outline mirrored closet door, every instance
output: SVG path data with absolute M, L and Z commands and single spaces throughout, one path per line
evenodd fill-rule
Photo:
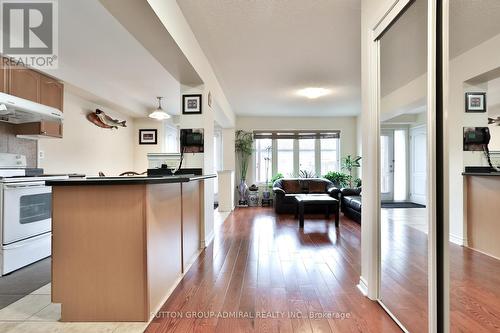
M 380 240 L 381 244 L 380 287 L 380 300 L 384 306 L 404 328 L 411 332 L 428 332 L 428 246 L 429 238 L 427 214 L 428 186 L 428 138 L 427 73 L 428 69 L 427 54 L 428 27 L 427 22 L 427 0 L 416 0 L 411 2 L 395 19 L 379 39 L 379 103 L 380 135 L 379 157 L 380 165 Z

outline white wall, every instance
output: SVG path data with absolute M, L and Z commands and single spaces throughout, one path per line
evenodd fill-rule
M 169 33 L 178 45 L 203 81 L 205 85 L 206 92 L 205 99 L 208 95 L 208 91 L 211 91 L 214 102 L 220 107 L 213 110 L 219 113 L 217 117 L 220 126 L 225 127 L 230 127 L 234 126 L 235 118 L 232 108 L 225 95 L 209 62 L 199 44 L 181 10 L 176 1 L 148 0 L 149 4 Z
M 236 128 L 247 131 L 260 130 L 341 130 L 341 139 L 340 156 L 342 157 L 349 154 L 353 155 L 357 154 L 358 149 L 357 136 L 357 117 L 265 117 L 237 117 L 236 122 Z M 254 183 L 254 169 L 253 164 L 249 169 L 247 177 L 248 184 Z M 235 180 L 239 183 L 239 178 Z
M 183 167 L 190 168 L 202 168 L 204 174 L 211 174 L 215 173 L 213 160 L 214 152 L 214 134 L 215 116 L 214 109 L 208 106 L 208 94 L 209 92 L 205 86 L 192 87 L 182 86 L 181 89 L 182 94 L 202 94 L 202 114 L 186 115 L 180 115 L 177 124 L 179 129 L 197 129 L 202 128 L 204 132 L 204 153 L 185 153 L 184 158 Z M 207 245 L 214 238 L 214 182 L 218 180 L 216 178 L 204 181 L 203 194 L 203 216 L 204 224 L 202 230 L 202 245 Z
M 381 121 L 383 121 L 409 112 L 413 112 L 419 108 L 425 110 L 427 94 L 427 75 L 424 74 L 413 80 L 396 90 L 382 97 L 381 104 Z
M 165 143 L 164 139 L 165 133 L 165 122 L 156 120 L 149 118 L 135 118 L 134 121 L 134 132 L 136 136 L 134 143 L 134 168 L 133 170 L 140 173 L 147 170 L 148 165 L 147 153 L 160 153 L 165 152 Z M 157 129 L 157 133 L 158 145 L 139 145 L 139 129 Z
M 116 175 L 128 170 L 134 170 L 134 145 L 137 139 L 132 119 L 114 110 L 104 109 L 107 114 L 114 118 L 127 121 L 127 127 L 114 130 L 100 128 L 86 120 L 86 114 L 94 111 L 99 106 L 74 94 L 66 89 L 64 100 L 64 132 L 63 139 L 43 139 L 39 141 L 39 150 L 44 152 L 45 157 L 39 161 L 39 166 L 45 169 L 45 173 L 81 173 L 89 175 L 97 175 L 100 170 L 108 176 Z

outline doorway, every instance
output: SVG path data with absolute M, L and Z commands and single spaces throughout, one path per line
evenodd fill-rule
M 394 201 L 394 166 L 395 162 L 394 149 L 394 130 L 382 130 L 380 138 L 380 154 L 381 182 L 380 186 L 381 200 L 384 202 L 390 202 Z
M 427 195 L 426 196 L 427 170 L 427 161 L 426 157 L 427 151 L 427 133 L 425 125 L 416 127 L 410 129 L 410 198 L 411 202 L 422 205 L 426 205 Z
M 408 167 L 410 164 L 408 150 L 408 131 L 406 127 L 400 128 L 385 128 L 381 129 L 380 147 L 381 151 L 381 201 L 386 204 L 393 203 L 403 203 L 408 201 L 409 195 L 408 191 L 409 175 Z

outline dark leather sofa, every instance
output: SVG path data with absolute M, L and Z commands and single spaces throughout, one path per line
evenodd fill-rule
M 339 199 L 340 190 L 335 187 L 333 183 L 326 179 L 320 178 L 283 178 L 274 182 L 273 187 L 273 191 L 275 194 L 274 204 L 275 212 L 279 214 L 295 214 L 297 209 L 297 203 L 295 199 L 295 195 L 300 194 L 323 195 L 331 196 L 336 199 Z M 311 206 L 306 208 L 306 213 L 324 213 L 323 207 Z
M 340 191 L 341 210 L 344 215 L 357 222 L 361 224 L 361 208 L 362 206 L 361 187 L 357 188 L 342 188 Z

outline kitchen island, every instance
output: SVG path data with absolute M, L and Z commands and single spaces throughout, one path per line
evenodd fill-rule
M 121 177 L 74 179 L 47 182 L 47 186 L 52 186 L 52 303 L 61 303 L 61 321 L 148 321 L 166 300 L 179 281 L 189 264 L 194 261 L 200 252 L 201 231 L 203 227 L 203 189 L 205 181 L 213 181 L 214 175 L 195 176 L 183 175 L 167 177 Z
M 487 173 L 481 172 L 464 172 L 466 189 L 465 193 L 466 221 L 466 227 L 467 245 L 471 248 L 495 258 L 500 258 L 500 240 L 498 218 L 496 208 L 500 207 L 500 172 L 491 172 Z

